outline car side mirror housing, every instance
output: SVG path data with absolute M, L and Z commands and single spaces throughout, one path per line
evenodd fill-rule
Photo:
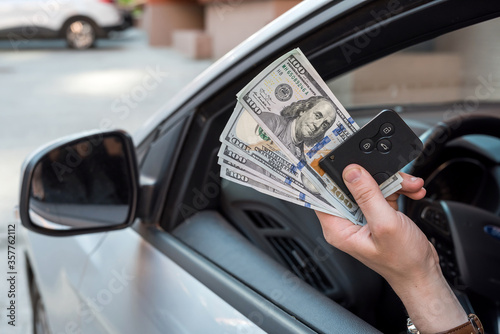
M 38 233 L 55 236 L 64 236 L 116 230 L 130 226 L 135 219 L 138 199 L 138 172 L 134 146 L 131 137 L 124 131 L 110 131 L 87 134 L 83 136 L 64 138 L 34 152 L 25 162 L 23 168 L 19 211 L 22 224 L 27 228 Z

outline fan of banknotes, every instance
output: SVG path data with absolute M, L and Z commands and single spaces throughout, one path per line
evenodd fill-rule
M 321 159 L 360 128 L 337 99 L 307 59 L 300 49 L 294 49 L 273 62 L 237 94 L 237 104 L 220 138 L 222 144 L 218 156 L 221 169 L 221 177 L 282 200 L 323 212 L 346 218 L 356 224 L 365 224 L 363 216 L 357 204 L 344 194 L 323 170 L 317 165 Z M 384 196 L 388 196 L 401 188 L 402 177 L 397 173 L 380 185 Z

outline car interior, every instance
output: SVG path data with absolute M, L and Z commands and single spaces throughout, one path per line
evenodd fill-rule
M 290 49 L 299 46 L 356 122 L 362 126 L 383 109 L 389 108 L 398 112 L 425 144 L 424 153 L 405 170 L 425 179 L 426 198 L 418 203 L 401 198 L 400 208 L 421 227 L 438 251 L 443 272 L 468 313 L 477 313 L 488 333 L 499 333 L 500 273 L 499 269 L 500 239 L 482 231 L 484 226 L 498 226 L 500 211 L 500 126 L 499 46 L 495 41 L 500 22 L 498 5 L 464 2 L 458 7 L 443 1 L 417 8 L 418 2 L 406 2 L 398 13 L 381 12 L 383 2 L 375 1 L 357 11 L 339 14 L 334 5 L 323 13 L 314 13 L 314 22 L 306 19 L 266 44 L 199 93 L 178 112 L 172 115 L 138 147 L 142 182 L 146 189 L 139 205 L 145 224 L 160 222 L 160 227 L 205 261 L 212 270 L 186 265 L 187 270 L 229 300 L 264 329 L 290 330 L 285 319 L 265 315 L 273 309 L 257 303 L 248 304 L 251 297 L 244 291 L 251 290 L 305 325 L 304 331 L 328 332 L 340 323 L 353 332 L 369 332 L 366 322 L 385 333 L 397 333 L 405 330 L 406 318 L 404 307 L 390 287 L 379 275 L 325 241 L 318 221 L 313 211 L 266 196 L 254 190 L 220 179 L 217 161 L 220 134 L 235 106 L 235 94 L 269 63 Z M 380 23 L 373 19 L 373 11 L 381 14 Z M 368 37 L 361 46 L 358 37 Z

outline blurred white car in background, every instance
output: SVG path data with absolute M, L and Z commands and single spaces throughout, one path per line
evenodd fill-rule
M 32 39 L 47 38 L 65 38 L 69 47 L 77 49 L 86 49 L 93 46 L 97 38 L 107 37 L 109 32 L 123 30 L 130 26 L 130 15 L 117 7 L 114 0 L 0 0 L 0 38 L 10 40 L 13 48 Z

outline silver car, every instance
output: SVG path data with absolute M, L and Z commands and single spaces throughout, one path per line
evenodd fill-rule
M 478 314 L 488 333 L 499 333 L 500 315 L 500 113 L 500 53 L 497 37 L 500 26 L 500 3 L 492 1 L 314 1 L 302 2 L 221 59 L 187 87 L 133 137 L 121 131 L 99 131 L 66 138 L 41 149 L 26 160 L 21 189 L 20 212 L 28 243 L 27 259 L 36 333 L 379 333 L 398 333 L 406 330 L 406 314 L 399 300 L 381 277 L 344 253 L 326 244 L 314 212 L 220 179 L 217 162 L 218 138 L 235 106 L 235 94 L 272 61 L 293 48 L 300 47 L 335 94 L 359 124 L 363 124 L 387 106 L 397 111 L 425 143 L 424 152 L 406 170 L 426 179 L 427 197 L 417 202 L 401 200 L 401 207 L 424 231 L 437 250 L 443 272 L 467 312 Z

